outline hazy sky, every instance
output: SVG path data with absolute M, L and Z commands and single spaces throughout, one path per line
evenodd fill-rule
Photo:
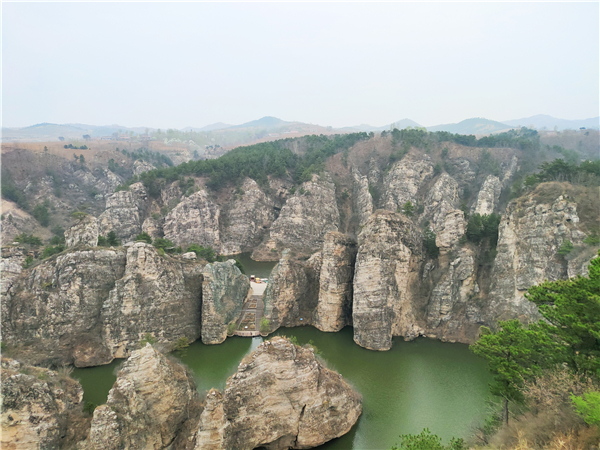
M 40 122 L 104 124 L 162 127 L 203 126 L 217 121 L 236 124 L 270 115 L 285 119 L 339 127 L 367 123 L 379 126 L 407 117 L 427 126 L 478 117 L 500 120 L 516 119 L 542 113 L 568 119 L 581 119 L 599 115 L 599 3 L 286 3 L 3 3 L 2 26 L 2 126 L 25 126 Z

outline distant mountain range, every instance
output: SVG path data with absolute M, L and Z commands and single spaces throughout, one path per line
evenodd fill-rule
M 594 128 L 598 129 L 600 126 L 600 117 L 591 118 L 579 120 L 573 120 L 561 119 L 546 115 L 539 114 L 531 117 L 513 120 L 502 121 L 508 125 L 515 126 L 533 127 L 537 129 L 542 129 L 553 130 L 555 126 L 558 130 L 571 129 L 578 129 L 583 127 L 588 128 Z
M 432 132 L 439 131 L 444 131 L 456 134 L 471 134 L 478 135 L 494 133 L 514 128 L 507 124 L 483 118 L 470 118 L 454 124 L 447 124 L 427 127 L 427 130 Z
M 403 129 L 409 127 L 422 127 L 419 123 L 407 118 L 379 127 L 365 124 L 349 127 L 337 128 L 327 127 L 299 122 L 287 121 L 271 116 L 267 116 L 260 119 L 237 125 L 233 125 L 220 122 L 214 123 L 200 128 L 192 127 L 183 128 L 182 131 L 205 132 L 218 131 L 222 133 L 238 133 L 242 129 L 250 128 L 257 132 L 267 132 L 276 137 L 278 133 L 297 133 L 302 134 L 327 132 L 379 132 L 393 128 Z M 445 131 L 453 133 L 482 135 L 504 131 L 520 126 L 533 127 L 537 129 L 553 130 L 556 126 L 558 130 L 586 128 L 600 128 L 600 117 L 578 120 L 559 119 L 546 115 L 537 115 L 531 117 L 500 122 L 482 118 L 473 118 L 464 120 L 458 123 L 438 125 L 426 127 L 428 131 Z M 101 126 L 82 124 L 63 124 L 42 123 L 22 128 L 2 128 L 2 141 L 56 141 L 60 135 L 68 140 L 80 139 L 87 134 L 93 137 L 107 136 L 117 132 L 140 134 L 156 129 L 143 127 L 127 127 L 119 125 L 111 125 Z

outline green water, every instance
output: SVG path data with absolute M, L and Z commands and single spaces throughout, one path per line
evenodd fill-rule
M 445 343 L 423 338 L 410 342 L 395 337 L 393 348 L 386 352 L 374 352 L 359 347 L 352 341 L 352 329 L 348 327 L 337 333 L 323 333 L 311 327 L 277 330 L 279 335 L 296 336 L 301 345 L 313 340 L 330 368 L 339 372 L 363 395 L 363 412 L 358 422 L 348 434 L 321 447 L 323 449 L 388 449 L 399 440 L 399 434 L 418 433 L 426 427 L 446 440 L 452 437 L 468 437 L 471 425 L 481 419 L 486 409 L 485 401 L 488 396 L 488 384 L 491 379 L 483 361 L 471 353 L 466 345 Z M 221 345 L 207 346 L 198 341 L 190 345 L 182 359 L 195 373 L 198 389 L 202 393 L 213 387 L 223 390 L 227 378 L 235 372 L 241 359 L 262 343 L 262 338 L 232 337 Z M 73 375 L 81 380 L 86 400 L 99 404 L 104 403 L 109 389 L 116 378 L 114 370 L 119 363 L 115 362 L 109 366 L 74 370 Z
M 244 269 L 247 276 L 254 275 L 260 278 L 268 278 L 273 268 L 277 263 L 276 261 L 270 262 L 261 262 L 255 261 L 250 258 L 250 253 L 243 253 L 241 254 L 231 256 L 231 257 L 239 260 L 242 264 Z

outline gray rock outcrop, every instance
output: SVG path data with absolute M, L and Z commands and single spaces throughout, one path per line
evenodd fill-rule
M 56 372 L 45 368 L 26 366 L 15 360 L 2 357 L 2 390 L 1 400 L 2 404 L 0 420 L 1 428 L 0 447 L 9 450 L 28 450 L 33 449 L 48 450 L 68 447 L 84 436 L 78 432 L 86 430 L 85 423 L 77 424 L 82 421 L 80 415 L 83 396 L 83 390 L 79 382 L 65 376 L 61 376 Z
M 447 270 L 432 290 L 427 307 L 427 330 L 428 336 L 434 336 L 443 340 L 450 340 L 464 342 L 468 342 L 476 337 L 480 324 L 481 316 L 478 304 L 472 298 L 480 291 L 476 279 L 476 261 L 472 250 L 468 248 L 460 248 L 457 257 L 450 262 Z
M 202 290 L 203 295 L 202 308 L 202 322 L 201 335 L 203 344 L 218 344 L 226 340 L 227 334 L 227 325 L 233 320 L 238 318 L 241 312 L 243 304 L 248 295 L 250 284 L 248 277 L 242 274 L 235 264 L 235 260 L 229 260 L 225 262 L 217 262 L 204 266 Z
M 436 246 L 443 252 L 444 252 L 458 244 L 461 237 L 465 234 L 466 226 L 466 221 L 462 210 L 453 209 L 448 211 L 443 219 L 441 226 L 438 227 L 436 237 Z
M 494 212 L 498 204 L 502 188 L 502 185 L 498 177 L 493 175 L 489 175 L 484 182 L 478 194 L 478 197 L 471 210 L 472 214 L 488 215 Z
M 96 217 L 89 215 L 87 215 L 64 232 L 66 247 L 73 247 L 78 245 L 82 245 L 92 247 L 96 247 L 98 243 L 99 228 L 98 227 L 98 221 Z
M 504 320 L 511 318 L 521 318 L 525 320 L 537 317 L 537 310 L 534 304 L 524 298 L 524 293 L 528 288 L 545 280 L 552 281 L 567 278 L 567 262 L 556 253 L 564 241 L 568 240 L 578 246 L 586 235 L 579 230 L 579 220 L 576 203 L 570 197 L 562 195 L 543 202 L 536 200 L 536 192 L 562 186 L 558 183 L 548 183 L 539 186 L 533 193 L 509 203 L 505 214 L 502 218 L 499 229 L 498 253 L 496 258 L 492 275 L 492 284 L 484 314 L 489 321 Z
M 169 346 L 183 336 L 192 341 L 200 336 L 202 265 L 193 261 L 175 260 L 159 256 L 154 247 L 144 243 L 137 243 L 124 250 L 100 249 L 68 252 L 48 259 L 30 269 L 24 270 L 12 280 L 12 284 L 2 299 L 2 320 L 3 342 L 17 350 L 21 358 L 36 364 L 74 364 L 79 367 L 107 364 L 115 357 L 125 357 L 146 333 L 152 334 L 157 341 Z
M 191 422 L 197 423 L 200 406 L 198 395 L 193 377 L 182 365 L 169 360 L 148 344 L 141 349 L 134 351 L 124 363 L 110 392 L 106 404 L 96 408 L 93 417 L 89 437 L 84 446 L 85 450 L 136 450 L 185 448 L 185 429 L 191 427 Z
M 102 339 L 113 357 L 120 358 L 126 357 L 147 332 L 152 334 L 158 343 L 172 344 L 184 336 L 191 342 L 197 339 L 200 334 L 202 294 L 202 265 L 189 261 L 176 261 L 160 256 L 152 245 L 140 241 L 127 248 L 125 273 L 121 278 L 115 281 L 115 285 L 102 305 Z
M 353 302 L 353 313 L 354 341 L 363 347 L 375 350 L 387 350 L 391 348 L 393 336 L 403 336 L 410 339 L 419 335 L 422 329 L 418 324 L 413 297 L 417 290 L 415 286 L 419 281 L 419 272 L 422 255 L 422 237 L 411 221 L 402 215 L 379 209 L 368 220 L 358 238 L 359 247 L 356 262 L 353 284 L 354 297 Z
M 268 231 L 275 217 L 274 208 L 274 203 L 260 188 L 254 180 L 246 177 L 239 192 L 234 194 L 223 214 L 224 229 L 222 235 L 222 253 L 228 255 L 236 254 L 251 250 L 259 244 Z
M 240 363 L 237 373 L 229 378 L 223 394 L 213 389 L 209 393 L 195 438 L 195 450 L 249 450 L 259 447 L 275 450 L 292 448 L 304 449 L 318 446 L 348 432 L 362 413 L 362 398 L 339 374 L 323 367 L 315 357 L 313 349 L 300 347 L 281 337 L 276 337 L 263 343 Z
M 142 183 L 134 183 L 129 188 L 129 190 L 116 192 L 106 197 L 106 210 L 98 217 L 99 230 L 99 234 L 105 236 L 111 231 L 114 231 L 118 238 L 124 243 L 131 241 L 141 232 L 141 228 L 144 212 L 146 207 L 147 195 Z
M 429 220 L 433 231 L 437 233 L 444 225 L 444 222 L 448 213 L 456 208 L 459 199 L 458 192 L 458 183 L 444 171 L 439 177 L 427 194 L 424 201 L 424 211 L 420 219 Z
M 188 197 L 184 197 L 181 202 L 170 211 L 165 218 L 163 228 L 165 238 L 170 240 L 177 245 L 186 245 L 195 243 L 205 247 L 211 247 L 217 251 L 221 249 L 221 243 L 219 229 L 220 214 L 221 214 L 219 206 L 210 199 L 207 190 L 201 190 L 196 192 Z
M 285 249 L 279 262 L 272 270 L 267 287 L 263 295 L 264 309 L 264 316 L 269 322 L 271 333 L 280 327 L 290 327 L 308 325 L 313 323 L 314 314 L 318 305 L 319 289 L 320 253 L 315 254 L 309 261 L 299 261 L 291 259 L 290 250 Z
M 390 170 L 384 177 L 384 200 L 386 209 L 394 212 L 401 208 L 409 200 L 413 205 L 417 203 L 417 194 L 422 185 L 433 177 L 433 167 L 431 160 L 428 156 L 418 156 L 410 154 L 401 160 L 393 164 Z
M 358 217 L 359 225 L 363 225 L 374 211 L 373 200 L 372 196 L 369 190 L 369 182 L 367 176 L 363 176 L 355 167 L 352 172 L 354 180 L 353 191 L 354 195 L 355 207 Z
M 322 260 L 319 281 L 320 285 L 317 308 L 314 320 L 314 326 L 322 331 L 335 332 L 352 323 L 352 307 L 354 266 L 356 257 L 357 245 L 353 239 L 339 232 L 330 232 L 325 235 L 325 240 L 322 251 Z
M 270 241 L 281 244 L 286 248 L 291 248 L 309 255 L 322 246 L 325 234 L 330 231 L 337 231 L 339 224 L 339 213 L 335 196 L 335 186 L 328 176 L 321 176 L 313 175 L 313 179 L 302 184 L 293 197 L 289 198 L 281 210 L 279 217 L 274 221 L 270 231 Z

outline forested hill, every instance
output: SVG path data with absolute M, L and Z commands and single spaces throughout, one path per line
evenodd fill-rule
M 127 185 L 141 180 L 152 195 L 158 195 L 163 183 L 173 181 L 182 176 L 208 176 L 207 187 L 216 190 L 231 182 L 235 183 L 245 177 L 252 178 L 260 184 L 266 184 L 268 176 L 282 177 L 288 173 L 297 184 L 309 180 L 312 174 L 321 172 L 324 168 L 326 159 L 340 152 L 345 152 L 359 141 L 365 141 L 373 137 L 375 133 L 355 133 L 329 136 L 319 135 L 285 139 L 236 148 L 217 159 L 186 162 L 175 167 L 163 168 L 144 173 L 128 180 Z M 452 143 L 470 147 L 497 148 L 512 148 L 532 152 L 540 149 L 540 141 L 537 131 L 523 128 L 477 139 L 476 136 L 455 134 L 443 131 L 437 132 L 428 132 L 422 129 L 395 129 L 391 132 L 382 132 L 382 137 L 391 136 L 393 146 L 397 149 L 392 158 L 398 159 L 412 147 L 429 151 L 439 144 Z

